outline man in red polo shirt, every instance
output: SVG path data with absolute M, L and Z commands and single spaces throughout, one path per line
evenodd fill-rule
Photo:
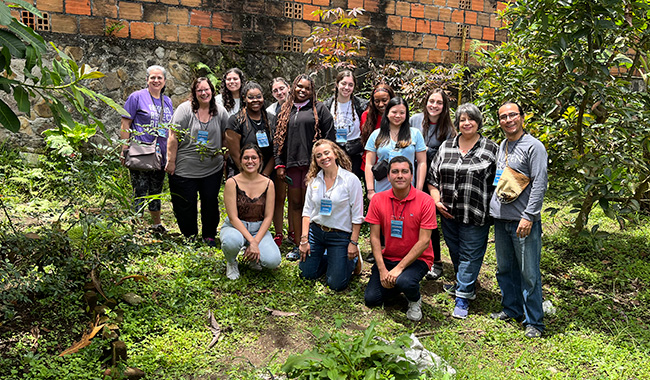
M 433 262 L 433 252 L 430 240 L 431 231 L 437 228 L 434 203 L 432 198 L 425 193 L 412 187 L 413 165 L 406 157 L 398 156 L 390 160 L 388 178 L 393 188 L 377 194 L 372 198 L 365 221 L 371 225 L 370 236 L 372 251 L 375 260 L 369 282 L 365 292 L 365 303 L 368 307 L 381 306 L 390 293 L 403 292 L 409 302 L 406 315 L 409 320 L 418 321 L 422 318 L 421 305 L 420 282 L 429 270 Z M 385 240 L 385 247 L 382 252 L 380 238 L 383 233 Z

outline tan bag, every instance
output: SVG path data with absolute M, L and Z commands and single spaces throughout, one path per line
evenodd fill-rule
M 125 152 L 125 160 L 124 164 L 128 169 L 143 171 L 157 171 L 162 170 L 162 155 L 157 145 L 158 143 L 157 138 L 151 143 L 146 143 L 137 141 L 133 141 L 129 144 L 129 148 Z
M 505 161 L 506 165 L 499 179 L 496 189 L 496 195 L 500 202 L 506 204 L 510 203 L 517 199 L 519 195 L 523 192 L 530 182 L 530 178 L 523 174 L 516 171 L 508 166 L 508 142 L 506 142 L 506 146 Z

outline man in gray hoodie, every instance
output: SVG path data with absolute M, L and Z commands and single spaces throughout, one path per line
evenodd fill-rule
M 501 290 L 503 311 L 491 314 L 492 318 L 501 320 L 512 319 L 523 322 L 526 327 L 525 336 L 531 338 L 539 338 L 544 331 L 542 299 L 542 287 L 540 265 L 542 236 L 541 215 L 542 205 L 548 182 L 547 171 L 547 153 L 543 144 L 523 129 L 524 114 L 518 103 L 506 102 L 499 109 L 499 123 L 506 136 L 505 140 L 501 142 L 497 162 L 497 181 L 506 166 L 528 177 L 531 181 L 516 199 L 502 199 L 494 192 L 490 204 L 490 213 L 494 219 L 495 229 L 495 245 L 497 264 L 497 280 Z

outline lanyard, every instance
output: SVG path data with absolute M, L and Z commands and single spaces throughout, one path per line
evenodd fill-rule
M 407 204 L 405 203 L 401 213 L 397 220 L 403 220 L 403 215 L 404 215 Z M 393 213 L 393 218 L 397 217 L 396 216 L 394 205 L 393 198 L 391 198 L 391 205 Z M 398 208 L 400 203 L 402 202 L 398 201 Z

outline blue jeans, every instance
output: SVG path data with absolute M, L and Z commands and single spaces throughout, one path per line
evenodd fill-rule
M 486 251 L 490 225 L 478 226 L 459 222 L 442 217 L 441 221 L 444 238 L 449 249 L 449 253 L 453 263 L 457 282 L 456 296 L 467 299 L 471 299 L 475 298 L 475 283 L 478 277 L 483 261 L 484 256 Z
M 327 285 L 333 290 L 338 291 L 344 290 L 348 285 L 353 271 L 356 265 L 358 257 L 352 260 L 348 259 L 347 249 L 350 241 L 351 233 L 340 231 L 325 232 L 318 226 L 312 223 L 309 229 L 309 235 L 310 253 L 303 262 L 298 263 L 301 272 L 301 276 L 307 279 L 316 279 L 326 274 Z
M 227 261 L 231 262 L 235 261 L 241 248 L 248 245 L 247 241 L 244 237 L 230 222 L 227 217 L 220 231 L 221 247 Z M 280 265 L 281 259 L 281 255 L 278 247 L 273 240 L 272 236 L 268 230 L 267 231 L 259 244 L 260 254 L 260 265 L 265 268 L 274 269 Z M 250 234 L 255 237 L 261 227 L 262 221 L 252 222 L 242 221 L 242 222 Z
M 412 264 L 405 268 L 401 274 L 397 278 L 394 288 L 389 289 L 382 287 L 377 264 L 373 264 L 371 274 L 364 296 L 366 306 L 371 307 L 383 305 L 386 299 L 390 296 L 403 292 L 407 299 L 412 302 L 416 302 L 421 298 L 420 289 L 420 282 L 429 270 L 428 264 L 421 260 L 416 260 Z M 399 264 L 399 261 L 391 261 L 384 259 L 384 264 L 389 271 Z
M 523 320 L 524 325 L 531 325 L 541 331 L 544 330 L 543 318 L 544 314 L 542 304 L 542 287 L 540 266 L 541 252 L 541 236 L 542 232 L 541 221 L 537 221 L 533 223 L 530 234 L 525 238 L 517 238 L 516 231 L 520 221 L 495 220 L 495 245 L 497 264 L 497 272 L 496 276 L 501 290 L 503 311 L 510 317 L 519 320 Z

